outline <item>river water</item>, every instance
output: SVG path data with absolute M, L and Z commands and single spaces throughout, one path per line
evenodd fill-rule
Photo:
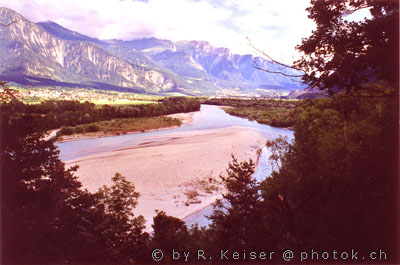
M 87 156 L 93 154 L 116 150 L 122 148 L 130 148 L 148 142 L 161 141 L 165 141 L 168 137 L 163 138 L 162 136 L 174 132 L 180 132 L 196 130 L 205 130 L 223 128 L 234 126 L 241 126 L 255 129 L 271 141 L 280 135 L 287 136 L 291 140 L 293 137 L 293 131 L 279 128 L 272 127 L 268 125 L 260 124 L 254 121 L 229 115 L 217 106 L 207 105 L 202 105 L 200 111 L 194 113 L 193 120 L 190 124 L 184 124 L 178 128 L 148 132 L 123 135 L 87 139 L 58 143 L 56 144 L 60 151 L 60 158 L 64 161 Z M 268 158 L 270 155 L 268 148 L 264 147 L 260 156 L 255 172 L 253 176 L 260 182 L 271 173 L 271 167 Z M 209 222 L 205 215 L 210 215 L 213 207 L 209 206 L 200 211 L 185 218 L 184 220 L 188 226 L 197 223 L 200 225 L 208 225 Z

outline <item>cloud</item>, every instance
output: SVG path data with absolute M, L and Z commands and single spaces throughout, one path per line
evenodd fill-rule
M 301 38 L 308 37 L 316 25 L 308 18 L 305 9 L 310 3 L 306 0 L 282 0 L 278 1 L 258 0 L 247 1 L 237 0 L 228 0 L 230 6 L 242 11 L 244 14 L 238 17 L 235 21 L 236 25 L 241 27 L 241 31 L 245 32 L 255 46 L 269 54 L 273 58 L 290 64 L 294 59 L 298 58 L 298 54 L 295 50 L 295 46 L 301 43 Z
M 0 0 L 0 5 L 8 7 L 17 11 L 30 20 L 35 22 L 51 20 L 67 28 L 89 36 L 104 39 L 118 39 L 129 40 L 137 38 L 152 37 L 167 39 L 174 41 L 185 40 L 207 40 L 214 46 L 230 48 L 233 53 L 255 53 L 247 44 L 246 37 L 247 35 L 256 46 L 267 51 L 272 56 L 287 62 L 295 55 L 294 46 L 300 43 L 302 37 L 306 37 L 310 34 L 313 24 L 307 18 L 305 10 L 308 0 L 253 0 L 249 1 L 239 0 L 99 0 Z

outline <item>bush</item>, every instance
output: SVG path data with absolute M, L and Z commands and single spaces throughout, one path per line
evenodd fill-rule
M 68 126 L 69 127 L 61 127 L 61 129 L 57 132 L 57 136 L 66 135 L 70 135 L 74 134 L 74 130 L 73 128 Z
M 76 127 L 75 128 L 75 133 L 83 133 L 84 131 L 83 127 L 82 126 L 78 126 Z
M 99 129 L 98 125 L 94 124 L 91 124 L 86 127 L 86 132 L 95 132 L 99 131 Z

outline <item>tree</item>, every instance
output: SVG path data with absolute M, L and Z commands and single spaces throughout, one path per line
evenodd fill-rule
M 305 73 L 302 78 L 303 82 L 320 89 L 334 92 L 339 90 L 351 92 L 368 90 L 378 92 L 379 96 L 388 95 L 386 91 L 375 90 L 371 87 L 364 86 L 365 83 L 378 80 L 387 82 L 394 87 L 398 82 L 398 64 L 399 60 L 398 47 L 398 38 L 399 30 L 398 26 L 399 6 L 398 1 L 358 0 L 338 1 L 312 0 L 311 7 L 307 8 L 309 18 L 315 21 L 317 27 L 310 37 L 304 39 L 297 48 L 303 56 L 294 63 L 294 67 L 301 70 Z M 346 17 L 362 9 L 369 9 L 372 18 L 357 22 L 346 20 Z
M 311 0 L 311 7 L 307 8 L 309 18 L 315 21 L 317 27 L 308 38 L 304 38 L 296 48 L 301 54 L 301 58 L 290 65 L 275 60 L 267 53 L 257 48 L 249 41 L 250 46 L 281 67 L 280 71 L 272 71 L 258 66 L 256 61 L 253 62 L 255 68 L 269 73 L 282 75 L 296 78 L 301 77 L 303 83 L 321 90 L 328 91 L 331 95 L 339 91 L 345 91 L 349 94 L 365 91 L 372 92 L 367 96 L 398 96 L 397 86 L 399 81 L 398 73 L 399 69 L 399 5 L 398 1 L 362 0 L 331 1 L 319 0 Z M 351 15 L 360 10 L 369 10 L 372 18 L 357 22 L 347 18 Z M 385 91 L 375 89 L 366 83 L 377 81 L 386 82 L 386 87 Z M 294 70 L 301 74 L 292 74 Z
M 398 189 L 398 162 L 396 112 L 392 98 L 362 98 L 337 95 L 332 99 L 310 100 L 301 104 L 295 127 L 295 141 L 292 145 L 282 144 L 281 139 L 269 145 L 275 149 L 273 159 L 280 158 L 279 170 L 272 173 L 271 178 L 267 178 L 262 185 L 263 208 L 266 213 L 265 220 L 273 229 L 272 240 L 278 242 L 277 246 L 282 249 L 329 249 L 339 245 L 343 248 L 357 247 L 360 252 L 377 247 L 384 249 L 392 261 L 396 260 L 397 209 L 396 196 Z M 342 114 L 342 105 L 347 106 L 349 119 Z M 347 134 L 342 133 L 345 125 Z M 344 125 L 345 118 L 349 122 Z
M 236 249 L 250 248 L 253 246 L 261 246 L 262 239 L 259 238 L 261 225 L 259 215 L 259 202 L 260 196 L 258 192 L 259 187 L 257 182 L 252 176 L 254 172 L 255 166 L 252 160 L 241 162 L 239 163 L 236 158 L 232 155 L 232 161 L 229 165 L 226 177 L 220 176 L 226 190 L 226 193 L 223 194 L 223 200 L 218 200 L 214 205 L 214 210 L 212 214 L 209 218 L 212 222 L 209 229 L 213 232 L 214 242 L 218 247 Z
M 272 169 L 278 171 L 281 169 L 281 166 L 285 156 L 288 153 L 289 149 L 288 138 L 289 137 L 280 135 L 280 136 L 273 141 L 267 141 L 266 145 L 269 150 L 271 151 L 271 155 L 269 158 L 271 165 Z
M 391 262 L 398 260 L 397 216 L 398 173 L 398 137 L 399 133 L 398 122 L 398 2 L 366 0 L 334 1 L 313 0 L 309 9 L 310 18 L 316 22 L 318 28 L 296 48 L 302 53 L 301 59 L 295 62 L 293 68 L 303 70 L 303 82 L 315 88 L 330 90 L 332 99 L 308 100 L 296 108 L 295 142 L 289 145 L 280 139 L 269 144 L 273 153 L 272 160 L 277 162 L 277 170 L 262 183 L 262 207 L 265 213 L 265 223 L 269 225 L 271 238 L 279 249 L 311 249 L 318 250 L 331 249 L 337 246 L 348 249 L 357 246 L 358 250 L 366 252 L 370 249 L 378 247 L 385 250 Z M 346 21 L 346 16 L 365 8 L 370 10 L 372 18 L 357 22 Z
M 65 230 L 60 230 L 60 225 L 66 220 L 61 217 L 73 210 L 76 199 L 79 195 L 81 185 L 73 174 L 77 167 L 65 170 L 64 165 L 58 158 L 58 153 L 52 141 L 43 140 L 45 130 L 41 124 L 29 114 L 23 113 L 24 105 L 17 101 L 13 100 L 7 103 L 3 102 L 0 106 L 1 125 L 1 195 L 2 217 L 2 228 L 7 227 L 7 229 L 2 229 L 2 241 L 3 263 L 42 261 L 43 259 L 56 260 L 60 257 L 61 246 L 64 241 L 59 239 L 63 237 Z
M 16 100 L 0 103 L 1 133 L 1 226 L 1 245 L 2 251 L 1 264 L 60 263 L 123 263 L 141 260 L 147 252 L 148 242 L 148 233 L 143 233 L 144 221 L 142 217 L 134 217 L 132 210 L 136 205 L 139 194 L 135 192 L 133 184 L 125 180 L 123 176 L 116 174 L 113 179 L 114 185 L 110 187 L 103 187 L 98 193 L 94 194 L 82 189 L 80 183 L 74 173 L 78 167 L 67 169 L 58 156 L 59 152 L 55 146 L 53 140 L 45 141 L 44 137 L 48 127 L 40 116 L 33 115 L 27 106 Z
M 142 215 L 135 217 L 133 211 L 137 204 L 139 193 L 135 192 L 134 184 L 126 180 L 126 178 L 117 172 L 112 179 L 113 184 L 111 187 L 103 186 L 96 194 L 97 199 L 104 210 L 108 228 L 101 231 L 102 235 L 106 242 L 105 250 L 108 252 L 110 257 L 112 257 L 111 261 L 116 262 L 128 262 L 134 260 L 143 259 L 148 242 L 148 235 L 142 233 L 145 226 L 145 221 Z
M 153 226 L 154 232 L 152 240 L 153 244 L 153 248 L 157 248 L 165 250 L 166 255 L 170 255 L 173 248 L 177 251 L 185 251 L 188 249 L 188 245 L 190 245 L 189 235 L 187 227 L 183 221 L 177 218 L 167 215 L 164 211 L 160 211 L 156 210 L 156 215 L 153 219 Z

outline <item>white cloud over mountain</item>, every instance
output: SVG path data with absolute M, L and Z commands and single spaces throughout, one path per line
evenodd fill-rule
M 292 56 L 296 57 L 295 45 L 301 43 L 301 38 L 309 36 L 314 26 L 313 22 L 308 19 L 305 9 L 308 5 L 308 0 L 180 0 L 67 0 L 0 0 L 0 5 L 13 9 L 34 22 L 46 21 L 51 20 L 67 28 L 89 36 L 104 39 L 110 39 L 114 38 L 126 40 L 138 38 L 154 37 L 176 41 L 181 40 L 208 40 L 212 45 L 229 48 L 232 52 L 243 54 L 256 52 L 247 44 L 246 35 L 250 38 L 254 45 L 267 52 L 274 58 L 290 63 Z

